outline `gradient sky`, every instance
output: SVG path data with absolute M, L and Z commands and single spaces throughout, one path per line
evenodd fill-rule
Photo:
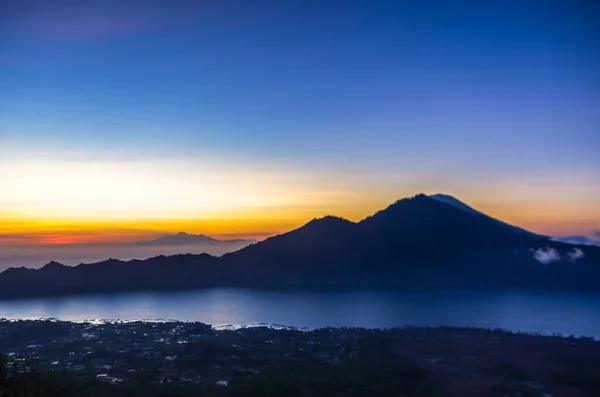
M 590 0 L 394 1 L 311 0 L 295 1 L 192 1 L 122 0 L 118 1 L 4 0 L 0 6 L 0 239 L 14 242 L 59 243 L 120 239 L 181 230 L 212 235 L 262 237 L 296 227 L 313 217 L 334 214 L 357 220 L 400 198 L 418 193 L 448 193 L 493 216 L 543 234 L 592 234 L 600 225 L 600 5 Z

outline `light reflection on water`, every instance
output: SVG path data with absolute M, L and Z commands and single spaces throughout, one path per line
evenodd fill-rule
M 233 325 L 272 324 L 303 328 L 315 328 L 329 326 L 355 326 L 377 328 L 413 325 L 430 326 L 468 326 L 506 329 L 515 331 L 553 333 L 600 338 L 600 295 L 567 292 L 499 291 L 419 291 L 401 292 L 365 290 L 361 291 L 275 291 L 228 289 L 213 289 L 196 291 L 143 293 L 104 296 L 89 296 L 11 301 L 0 301 L 0 317 L 13 319 L 57 318 L 62 320 L 79 321 L 94 319 L 200 321 L 218 326 Z

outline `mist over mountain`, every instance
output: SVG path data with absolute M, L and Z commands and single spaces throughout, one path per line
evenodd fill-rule
M 196 235 L 183 232 L 176 233 L 178 234 L 165 235 L 152 240 L 147 240 L 137 241 L 127 244 L 133 246 L 169 246 L 201 244 L 212 244 L 216 245 L 235 244 L 250 244 L 256 242 L 256 240 L 233 239 L 229 240 L 220 240 L 201 234 Z
M 38 244 L 4 245 L 0 244 L 0 271 L 12 266 L 24 266 L 36 268 L 49 260 L 53 260 L 68 265 L 76 265 L 81 263 L 98 262 L 110 257 L 117 258 L 121 260 L 142 259 L 160 255 L 173 255 L 190 253 L 195 254 L 208 253 L 212 255 L 219 256 L 228 252 L 235 251 L 257 241 L 240 239 L 228 240 L 220 240 L 208 236 L 189 234 L 180 231 L 179 233 L 160 236 L 154 239 L 125 242 L 80 243 L 72 244 L 42 245 Z
M 573 236 L 553 237 L 552 240 L 571 244 L 579 245 L 594 246 L 600 246 L 600 240 L 592 239 L 585 236 L 575 235 L 577 236 Z
M 407 288 L 441 286 L 446 287 L 497 287 L 600 289 L 600 247 L 566 244 L 509 225 L 446 198 L 418 195 L 397 202 L 359 222 L 353 222 L 333 216 L 315 219 L 299 228 L 217 257 L 208 254 L 194 255 L 157 256 L 146 260 L 121 261 L 112 260 L 72 267 L 51 263 L 38 270 L 12 268 L 0 274 L 0 297 L 7 298 L 21 296 L 92 292 L 108 292 L 153 289 L 170 289 L 226 286 L 247 287 L 358 287 Z M 189 235 L 176 235 L 178 239 L 189 239 Z

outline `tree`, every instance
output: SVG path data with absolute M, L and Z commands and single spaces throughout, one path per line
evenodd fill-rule
M 0 397 L 5 397 L 7 394 L 7 384 L 6 384 L 8 379 L 7 372 L 6 364 L 4 356 L 0 354 Z
M 5 357 L 0 353 L 0 397 L 7 397 L 11 388 L 11 380 L 8 375 L 8 370 Z

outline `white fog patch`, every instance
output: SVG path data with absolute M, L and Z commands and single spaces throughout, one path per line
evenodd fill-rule
M 574 262 L 584 257 L 586 257 L 585 256 L 584 252 L 580 249 L 579 248 L 575 248 L 571 251 L 567 253 L 568 256 L 570 261 Z
M 561 259 L 560 255 L 556 249 L 547 247 L 545 248 L 539 248 L 533 252 L 533 256 L 536 260 L 545 265 L 555 262 L 560 261 Z

